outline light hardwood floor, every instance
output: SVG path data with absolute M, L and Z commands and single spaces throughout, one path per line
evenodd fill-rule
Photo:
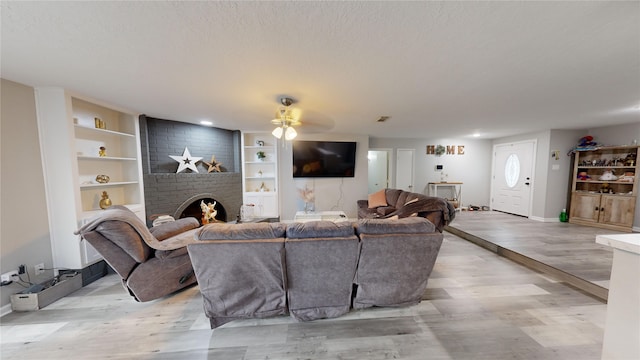
M 116 276 L 111 275 L 91 284 L 37 312 L 13 313 L 0 318 L 1 359 L 341 359 L 600 359 L 606 305 L 595 297 L 516 263 L 446 232 L 445 239 L 422 303 L 408 308 L 382 308 L 353 311 L 342 318 L 299 323 L 286 316 L 262 320 L 234 321 L 212 331 L 202 309 L 202 302 L 197 286 L 163 299 L 147 303 L 137 303 L 125 293 Z
M 601 234 L 616 234 L 620 232 L 610 230 L 558 222 L 541 222 L 518 216 L 492 211 L 460 212 L 447 230 L 459 236 L 538 271 L 548 274 L 567 282 L 606 301 L 607 297 L 613 257 L 612 248 L 595 243 L 595 236 Z

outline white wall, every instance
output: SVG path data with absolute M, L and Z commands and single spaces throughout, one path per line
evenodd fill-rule
M 298 189 L 304 189 L 305 185 L 314 190 L 315 196 L 315 211 L 338 210 L 344 211 L 349 218 L 357 218 L 357 200 L 367 199 L 368 171 L 367 153 L 369 148 L 369 141 L 368 136 L 347 134 L 300 134 L 295 140 L 334 141 L 356 141 L 356 161 L 355 176 L 351 178 L 293 178 L 291 144 L 279 148 L 279 185 L 280 215 L 282 220 L 289 220 L 293 219 L 296 211 L 304 210 L 304 203 L 298 195 Z
M 544 214 L 545 221 L 558 221 L 560 212 L 564 209 L 568 209 L 570 201 L 571 191 L 571 185 L 573 173 L 570 151 L 584 134 L 584 130 L 551 130 L 550 135 L 549 148 L 547 152 L 547 172 Z M 552 152 L 556 151 L 560 151 L 559 159 L 552 158 Z
M 415 173 L 414 186 L 415 192 L 427 194 L 427 182 L 440 182 L 441 172 L 435 170 L 437 164 L 443 165 L 443 172 L 448 174 L 447 181 L 459 181 L 463 182 L 461 195 L 463 206 L 474 205 L 480 206 L 489 205 L 491 165 L 491 144 L 490 140 L 466 139 L 409 139 L 387 138 L 371 138 L 369 142 L 370 148 L 383 148 L 394 149 L 390 159 L 392 164 L 391 177 L 391 187 L 395 187 L 395 162 L 397 149 L 415 149 Z M 464 145 L 464 155 L 450 155 L 446 154 L 439 156 L 431 154 L 427 155 L 426 150 L 427 145 L 440 145 L 444 146 L 451 145 Z
M 26 264 L 33 283 L 47 279 L 35 277 L 33 266 L 43 262 L 46 268 L 52 268 L 52 251 L 49 236 L 49 224 L 47 215 L 44 182 L 36 118 L 35 100 L 33 88 L 2 79 L 1 83 L 0 150 L 1 198 L 0 209 L 0 272 L 3 273 L 17 269 L 20 264 Z M 10 309 L 10 295 L 25 289 L 15 283 L 0 288 L 0 303 L 3 311 Z M 51 276 L 52 272 L 47 270 L 46 275 Z

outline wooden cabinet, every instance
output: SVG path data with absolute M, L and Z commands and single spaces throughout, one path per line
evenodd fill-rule
M 569 222 L 578 224 L 596 226 L 621 231 L 631 231 L 633 225 L 638 184 L 637 174 L 638 170 L 638 146 L 619 146 L 615 147 L 604 147 L 594 150 L 575 152 Z
M 101 211 L 100 202 L 105 191 L 113 205 L 124 205 L 131 209 L 144 221 L 145 216 L 138 120 L 136 114 L 71 93 L 59 88 L 42 87 L 36 89 L 38 127 L 43 158 L 43 164 L 54 266 L 60 268 L 80 269 L 100 260 L 100 256 L 87 242 L 81 241 L 72 232 Z M 105 175 L 100 182 L 96 179 L 98 175 Z
M 278 194 L 278 165 L 277 140 L 268 132 L 261 133 L 243 132 L 242 137 L 243 203 L 246 205 L 253 204 L 253 217 L 270 217 L 274 218 L 279 217 Z

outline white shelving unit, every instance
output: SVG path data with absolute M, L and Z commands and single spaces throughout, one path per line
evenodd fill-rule
M 278 190 L 278 168 L 277 159 L 278 159 L 276 139 L 269 133 L 263 132 L 258 133 L 244 132 L 242 135 L 242 159 L 243 181 L 243 202 L 245 205 L 254 204 L 254 209 L 253 213 L 254 217 L 279 217 Z M 257 154 L 260 150 L 267 156 L 263 159 L 259 159 Z
M 100 255 L 87 242 L 81 241 L 72 232 L 101 211 L 99 205 L 102 193 L 106 190 L 113 205 L 125 205 L 133 211 L 144 221 L 145 216 L 139 133 L 137 114 L 55 88 L 36 88 L 36 104 L 46 191 L 54 266 L 60 268 L 80 269 L 100 260 Z M 96 175 L 106 175 L 111 179 L 106 183 L 97 183 Z M 96 128 L 95 118 L 102 119 L 106 128 Z M 104 157 L 99 153 L 102 146 L 105 150 Z

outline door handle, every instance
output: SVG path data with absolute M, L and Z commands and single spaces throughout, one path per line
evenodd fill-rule
M 528 182 L 523 183 L 526 185 L 530 185 L 530 183 Z
M 597 207 L 595 207 L 595 211 L 599 211 L 600 209 Z

